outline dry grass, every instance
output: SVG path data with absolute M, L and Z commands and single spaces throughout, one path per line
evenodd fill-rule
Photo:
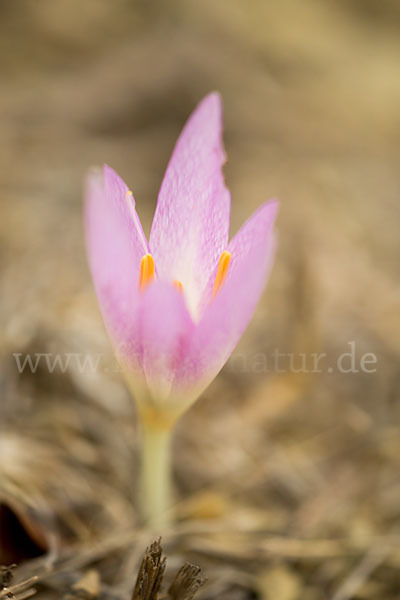
M 252 324 L 228 366 L 178 426 L 174 443 L 177 524 L 162 535 L 168 563 L 166 583 L 186 560 L 200 565 L 209 582 L 197 594 L 198 599 L 326 600 L 394 600 L 400 596 L 400 476 L 399 347 L 399 201 L 400 10 L 397 2 L 290 1 L 168 2 L 18 0 L 0 5 L 1 130 L 0 161 L 0 273 L 2 288 L 0 312 L 0 439 L 1 551 L 4 564 L 29 557 L 16 571 L 14 582 L 36 577 L 37 596 L 50 599 L 73 593 L 73 585 L 94 569 L 100 598 L 130 598 L 144 551 L 153 538 L 138 525 L 134 508 L 137 444 L 134 409 L 114 364 L 96 305 L 85 261 L 81 217 L 81 182 L 86 168 L 93 163 L 110 162 L 133 187 L 140 213 L 148 230 L 163 170 L 182 124 L 198 100 L 211 89 L 220 89 L 225 102 L 226 177 L 233 194 L 233 231 L 269 195 L 281 198 L 280 245 L 272 280 Z M 370 351 L 378 355 L 377 373 L 265 373 L 259 358 L 278 348 L 283 353 L 327 353 L 331 365 L 354 339 L 358 356 Z M 71 366 L 64 372 L 17 373 L 15 353 L 102 353 L 101 367 L 95 374 Z

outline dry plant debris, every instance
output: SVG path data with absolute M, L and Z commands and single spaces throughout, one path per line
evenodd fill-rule
M 171 600 L 192 600 L 198 591 L 205 583 L 206 579 L 201 576 L 201 570 L 198 566 L 187 563 L 185 563 L 178 572 L 168 591 L 168 594 Z
M 162 556 L 162 548 L 159 539 L 151 544 L 146 550 L 139 572 L 132 598 L 132 600 L 157 600 L 160 588 L 163 578 L 166 565 L 166 558 Z
M 157 539 L 146 551 L 139 572 L 132 598 L 132 600 L 157 600 L 163 579 L 166 566 L 166 557 L 163 557 L 160 539 Z M 201 570 L 198 566 L 187 563 L 180 568 L 180 569 L 173 580 L 165 596 L 171 600 L 192 600 L 200 588 L 207 581 L 201 575 Z
M 10 600 L 25 600 L 35 595 L 36 593 L 36 589 L 33 585 L 39 577 L 35 576 L 12 585 L 14 570 L 17 565 L 11 565 L 7 567 L 0 565 L 0 598 Z
M 235 357 L 179 425 L 173 446 L 177 524 L 162 536 L 169 563 L 164 582 L 186 560 L 201 565 L 209 581 L 197 594 L 199 600 L 332 600 L 397 600 L 400 596 L 400 434 L 399 209 L 400 3 L 396 0 L 271 2 L 235 0 L 231 2 L 95 0 L 0 2 L 1 76 L 0 221 L 0 495 L 10 526 L 6 542 L 7 564 L 18 563 L 13 580 L 4 585 L 16 596 L 36 587 L 38 599 L 57 600 L 93 569 L 100 575 L 100 600 L 128 600 L 149 538 L 138 525 L 135 511 L 137 436 L 134 411 L 104 334 L 84 256 L 81 196 L 83 174 L 91 163 L 110 162 L 131 182 L 148 231 L 160 181 L 179 130 L 197 101 L 214 88 L 224 97 L 225 146 L 230 159 L 225 172 L 232 195 L 233 233 L 260 202 L 275 194 L 281 201 L 279 249 L 269 288 Z M 357 353 L 372 352 L 378 356 L 377 373 L 284 373 L 266 372 L 261 360 L 278 348 L 281 353 L 324 352 L 334 359 L 348 348 L 349 340 L 357 340 Z M 98 370 L 79 369 L 76 360 L 50 373 L 43 358 L 35 372 L 18 373 L 13 353 L 100 356 Z M 20 547 L 17 557 L 13 540 L 22 529 L 47 555 L 33 558 L 30 546 Z

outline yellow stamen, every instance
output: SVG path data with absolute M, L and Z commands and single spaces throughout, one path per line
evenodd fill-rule
M 226 278 L 231 258 L 231 253 L 227 251 L 223 251 L 219 259 L 217 273 L 214 285 L 212 295 L 213 299 L 223 284 Z
M 142 257 L 140 266 L 139 285 L 139 289 L 143 290 L 152 282 L 154 278 L 155 270 L 154 260 L 152 255 L 148 253 Z
M 174 280 L 173 284 L 178 290 L 182 295 L 183 293 L 183 286 L 180 280 Z

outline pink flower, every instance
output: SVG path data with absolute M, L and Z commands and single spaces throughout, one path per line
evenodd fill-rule
M 275 241 L 273 226 L 277 211 L 277 201 L 262 204 L 229 243 L 230 194 L 225 185 L 222 170 L 225 157 L 222 145 L 222 129 L 221 102 L 218 94 L 212 93 L 201 102 L 188 121 L 176 145 L 161 186 L 149 240 L 145 236 L 136 210 L 133 196 L 119 176 L 108 166 L 89 175 L 86 190 L 86 228 L 89 262 L 104 322 L 142 413 L 173 422 L 200 394 L 218 373 L 232 352 L 251 318 L 266 282 L 274 251 Z

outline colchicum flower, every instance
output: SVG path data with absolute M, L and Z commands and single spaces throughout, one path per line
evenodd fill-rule
M 225 158 L 222 142 L 222 109 L 219 95 L 213 92 L 201 102 L 188 121 L 176 145 L 162 183 L 149 239 L 144 234 L 131 190 L 108 165 L 89 174 L 86 189 L 86 231 L 89 262 L 102 316 L 136 402 L 143 431 L 142 508 L 145 518 L 154 524 L 160 524 L 168 504 L 168 457 L 169 433 L 175 421 L 198 397 L 218 373 L 232 352 L 252 316 L 265 284 L 274 253 L 275 239 L 273 227 L 277 211 L 277 201 L 266 202 L 256 211 L 229 243 L 230 194 L 225 185 L 222 169 Z

